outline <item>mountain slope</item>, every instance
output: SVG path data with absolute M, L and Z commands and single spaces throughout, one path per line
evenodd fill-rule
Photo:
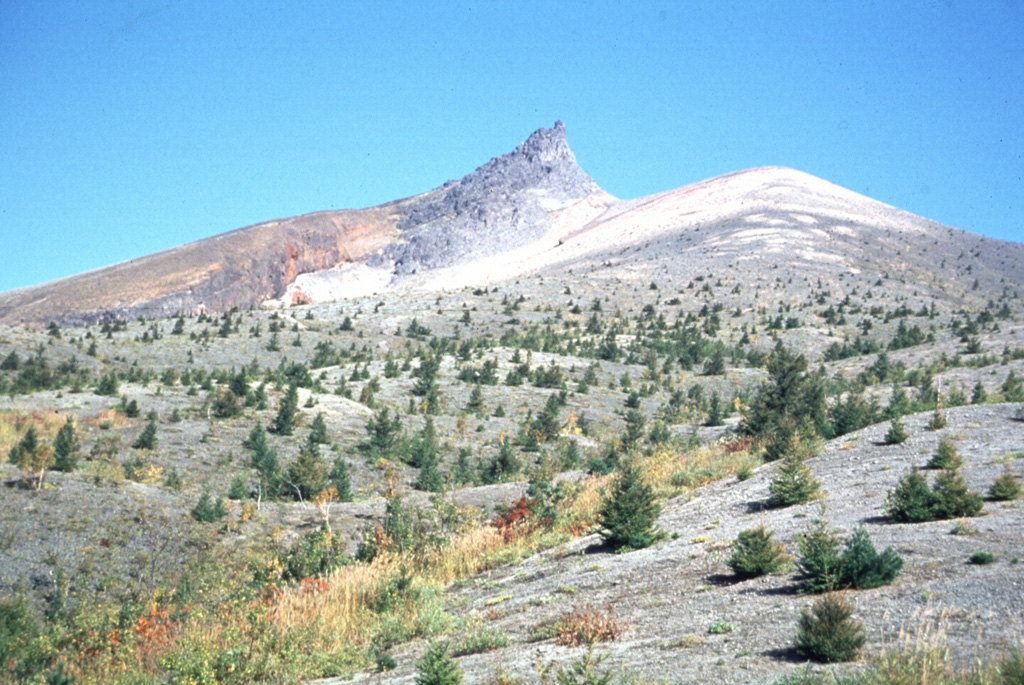
M 420 195 L 367 209 L 324 212 L 263 223 L 99 270 L 0 295 L 0 323 L 73 323 L 331 301 L 393 290 L 440 289 L 499 282 L 528 274 L 581 270 L 595 278 L 630 276 L 643 280 L 663 271 L 688 280 L 693 274 L 735 271 L 766 284 L 780 267 L 793 268 L 829 283 L 845 276 L 862 279 L 866 288 L 884 278 L 899 282 L 908 295 L 921 289 L 956 306 L 984 303 L 1024 280 L 1024 245 L 976 236 L 914 215 L 789 168 L 767 167 L 737 172 L 635 200 L 619 201 L 602 190 L 578 165 L 566 142 L 564 125 L 558 121 L 553 128 L 538 130 L 512 152 L 494 159 L 462 178 Z
M 565 140 L 564 125 L 559 121 L 552 129 L 539 129 L 513 152 L 493 159 L 464 178 L 418 196 L 366 209 L 322 212 L 258 224 L 137 259 L 49 283 L 0 294 L 0 323 L 58 322 L 69 324 L 108 320 L 257 307 L 271 301 L 286 305 L 308 302 L 310 298 L 300 290 L 285 290 L 301 274 L 322 272 L 373 259 L 372 263 L 388 280 L 421 270 L 445 266 L 512 248 L 546 233 L 550 211 L 602 191 L 578 166 Z

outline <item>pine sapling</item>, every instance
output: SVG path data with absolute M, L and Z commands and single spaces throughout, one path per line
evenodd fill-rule
M 769 497 L 766 505 L 773 508 L 784 507 L 808 502 L 818 496 L 821 485 L 809 467 L 795 454 L 791 453 L 784 456 L 775 476 L 769 485 Z
M 901 444 L 906 441 L 909 437 L 901 421 L 897 417 L 891 420 L 890 426 L 884 437 L 885 444 L 890 445 Z
M 733 543 L 734 553 L 726 562 L 737 575 L 745 577 L 754 577 L 780 571 L 788 564 L 789 560 L 783 545 L 774 541 L 772 532 L 766 530 L 764 526 L 742 531 Z
M 842 580 L 842 567 L 839 550 L 841 543 L 839 536 L 829 525 L 822 512 L 822 516 L 814 520 L 812 528 L 798 536 L 800 556 L 796 563 L 797 568 L 801 574 L 801 589 L 806 592 L 813 593 L 829 592 L 840 588 Z
M 887 547 L 881 554 L 877 553 L 866 530 L 860 526 L 846 542 L 845 550 L 840 558 L 841 580 L 842 587 L 863 588 L 873 588 L 882 586 L 893 582 L 903 566 L 903 560 L 891 547 Z
M 827 663 L 834 663 L 850 661 L 856 657 L 866 640 L 861 623 L 852 619 L 853 607 L 841 597 L 830 594 L 816 601 L 810 611 L 804 609 L 799 620 L 795 649 L 802 656 L 810 660 Z
M 638 466 L 632 461 L 623 463 L 619 477 L 615 481 L 611 492 L 605 497 L 599 513 L 599 521 L 602 527 L 601 535 L 607 543 L 617 550 L 624 551 L 648 547 L 659 539 L 660 535 L 654 528 L 654 524 L 660 511 L 660 506 L 656 501 L 652 488 L 644 482 L 642 474 Z
M 941 519 L 949 519 L 963 517 L 971 517 L 977 515 L 983 507 L 983 501 L 981 496 L 969 490 L 958 470 L 945 469 L 937 477 L 933 489 L 934 503 L 934 518 Z
M 1011 501 L 1017 499 L 1021 493 L 1021 486 L 1019 481 L 1012 471 L 1009 462 L 1007 462 L 1001 475 L 996 478 L 989 490 L 988 494 L 991 499 L 997 501 Z
M 953 441 L 947 436 L 943 436 L 940 440 L 936 450 L 932 456 L 927 466 L 930 469 L 957 469 L 962 465 L 963 459 Z

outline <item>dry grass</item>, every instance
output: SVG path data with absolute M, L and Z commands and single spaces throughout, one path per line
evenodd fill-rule
M 437 590 L 459 580 L 582 533 L 593 527 L 606 478 L 594 478 L 580 482 L 574 496 L 564 501 L 559 525 L 556 530 L 540 530 L 506 541 L 499 530 L 489 525 L 482 525 L 455 536 L 445 546 L 423 553 L 381 554 L 374 561 L 341 567 L 322 580 L 303 583 L 278 590 L 263 600 L 267 619 L 280 637 L 303 645 L 303 649 L 324 654 L 350 651 L 354 647 L 368 648 L 384 634 L 402 636 L 407 639 L 422 633 L 423 612 L 430 610 L 420 597 L 437 595 Z M 190 622 L 183 637 L 191 643 L 204 645 L 215 653 L 231 649 L 239 634 L 250 630 L 246 611 L 236 610 Z M 590 609 L 580 609 L 578 615 L 579 623 L 573 629 L 586 641 L 613 639 L 622 629 L 612 609 L 605 613 Z M 384 599 L 381 594 L 393 592 L 394 579 L 405 576 L 409 585 Z
M 66 416 L 55 411 L 34 411 L 26 413 L 9 410 L 0 410 L 0 454 L 5 458 L 10 448 L 18 442 L 30 426 L 34 426 L 41 440 L 51 440 L 66 420 Z
M 128 422 L 127 417 L 121 412 L 113 408 L 101 411 L 96 417 L 84 417 L 81 422 L 94 428 L 107 429 L 117 429 L 125 426 Z
M 627 627 L 617 617 L 613 606 L 607 605 L 603 612 L 588 604 L 574 607 L 574 608 L 560 617 L 557 622 L 555 640 L 556 644 L 567 646 L 591 645 L 597 642 L 616 640 Z
M 759 459 L 748 451 L 731 451 L 724 443 L 714 443 L 687 451 L 667 447 L 659 449 L 643 459 L 642 464 L 646 480 L 659 496 L 667 497 L 699 487 L 734 474 L 746 467 L 754 467 L 761 463 Z

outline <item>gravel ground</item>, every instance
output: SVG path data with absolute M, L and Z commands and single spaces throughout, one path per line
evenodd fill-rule
M 791 648 L 800 611 L 814 600 L 797 592 L 797 578 L 789 573 L 737 582 L 724 562 L 739 531 L 764 524 L 793 555 L 797 553 L 796 535 L 807 528 L 820 509 L 817 503 L 775 510 L 761 509 L 775 466 L 763 466 L 748 481 L 723 480 L 667 502 L 658 524 L 677 537 L 645 550 L 618 555 L 610 553 L 595 534 L 485 574 L 448 591 L 448 610 L 465 617 L 479 616 L 510 635 L 510 647 L 458 659 L 468 682 L 495 681 L 499 675 L 535 680 L 535 662 L 567 664 L 584 653 L 584 649 L 555 646 L 551 640 L 527 643 L 531 630 L 578 605 L 611 606 L 628 628 L 617 641 L 599 644 L 594 653 L 607 655 L 602 668 L 611 666 L 635 682 L 767 683 L 803 665 Z M 949 424 L 942 432 L 926 430 L 930 412 L 903 419 L 911 438 L 901 446 L 880 445 L 888 424 L 880 424 L 826 443 L 821 455 L 808 462 L 826 490 L 827 517 L 844 535 L 863 524 L 879 550 L 892 545 L 906 560 L 902 574 L 892 586 L 846 593 L 868 637 L 866 656 L 917 639 L 942 639 L 955 659 L 966 662 L 993 654 L 1020 641 L 1024 631 L 1024 565 L 1013 560 L 1024 555 L 1024 508 L 1019 501 L 1009 504 L 986 502 L 982 515 L 970 521 L 974 535 L 952 535 L 953 521 L 905 525 L 887 523 L 882 510 L 886 495 L 907 467 L 925 464 L 943 434 L 955 439 L 964 459 L 963 473 L 971 489 L 983 493 L 1001 472 L 1007 454 L 1015 474 L 1024 478 L 1024 423 L 1014 420 L 1017 404 L 954 408 L 944 412 Z M 414 663 L 425 646 L 420 642 L 405 646 L 394 655 L 400 667 L 390 673 L 361 676 L 361 682 L 414 682 Z M 987 567 L 968 564 L 968 556 L 976 551 L 991 551 L 997 560 Z M 711 635 L 707 629 L 718 621 L 734 625 L 732 632 Z

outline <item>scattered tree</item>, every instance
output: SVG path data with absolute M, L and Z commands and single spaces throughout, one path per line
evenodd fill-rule
M 223 518 L 227 512 L 223 498 L 219 497 L 214 501 L 207 489 L 201 496 L 191 513 L 192 517 L 198 521 L 209 523 L 215 522 Z
M 271 431 L 279 435 L 291 435 L 297 422 L 298 408 L 298 396 L 297 385 L 293 383 L 289 387 L 286 395 L 279 405 L 277 414 Z
M 777 572 L 783 570 L 789 561 L 783 545 L 774 541 L 772 532 L 766 530 L 764 526 L 742 531 L 733 543 L 734 552 L 726 562 L 738 576 L 747 577 L 754 577 Z
M 837 595 L 827 595 L 815 602 L 810 611 L 804 609 L 799 620 L 795 649 L 802 656 L 810 660 L 827 663 L 835 663 L 853 660 L 858 654 L 866 640 L 861 623 L 852 619 L 853 607 L 841 597 Z
M 952 440 L 947 436 L 943 436 L 940 440 L 936 450 L 932 457 L 928 463 L 927 468 L 932 469 L 957 469 L 962 465 L 963 459 Z
M 352 500 L 351 483 L 347 462 L 343 456 L 339 455 L 335 458 L 329 476 L 330 481 L 337 491 L 337 499 L 341 502 L 347 502 Z
M 818 496 L 821 485 L 811 470 L 797 454 L 790 453 L 783 457 L 775 476 L 769 484 L 769 497 L 766 505 L 773 508 L 783 507 L 806 503 Z
M 138 449 L 151 450 L 155 448 L 157 441 L 157 426 L 154 420 L 149 420 L 143 430 L 132 445 L 133 448 Z
M 890 426 L 884 437 L 884 442 L 888 445 L 901 444 L 907 440 L 909 436 L 899 418 L 893 418 L 890 423 Z
M 464 679 L 460 666 L 448 654 L 448 643 L 431 643 L 422 656 L 416 663 L 418 674 L 414 682 L 418 685 L 460 685 Z
M 630 460 L 623 464 L 610 493 L 605 496 L 599 514 L 599 522 L 602 528 L 601 534 L 605 541 L 619 552 L 648 547 L 659 539 L 660 535 L 654 528 L 654 524 L 660 511 L 660 506 L 656 501 L 652 488 L 644 482 L 643 477 L 638 465 Z
M 330 440 L 328 433 L 324 416 L 322 412 L 318 412 L 311 425 L 311 430 L 307 440 L 308 444 L 315 445 L 328 444 Z
M 1001 475 L 996 478 L 989 490 L 988 494 L 991 499 L 997 501 L 1009 501 L 1016 500 L 1021 495 L 1021 486 L 1019 481 L 1012 471 L 1009 462 L 1007 462 Z
M 287 478 L 289 486 L 296 498 L 305 501 L 312 500 L 329 486 L 328 470 L 316 446 L 307 444 L 301 448 L 297 457 L 289 466 Z
M 69 416 L 58 432 L 54 439 L 54 468 L 59 471 L 70 472 L 76 468 L 80 445 L 76 433 L 75 421 Z

